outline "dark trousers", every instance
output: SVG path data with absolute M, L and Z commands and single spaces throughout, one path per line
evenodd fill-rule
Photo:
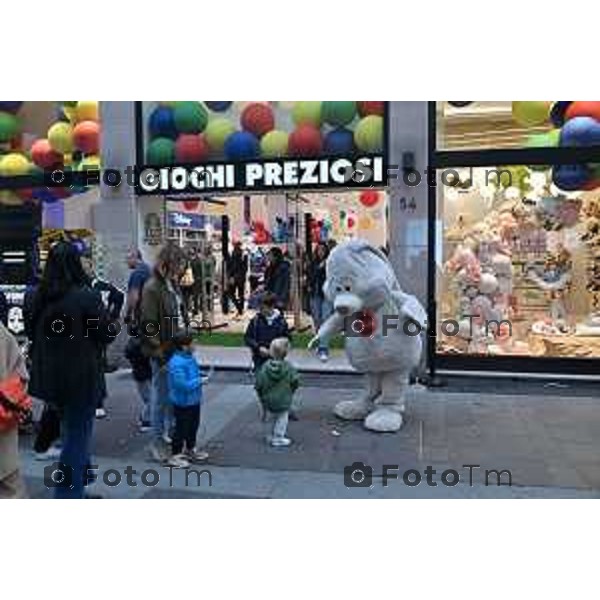
M 34 451 L 40 453 L 45 453 L 60 436 L 60 423 L 61 419 L 59 411 L 51 405 L 46 404 L 43 411 L 39 424 L 38 432 L 34 444 Z
M 200 405 L 182 407 L 174 405 L 173 410 L 175 425 L 172 441 L 172 451 L 174 455 L 182 453 L 184 442 L 188 451 L 190 451 L 195 447 L 197 434 L 200 422 Z
M 84 494 L 84 487 L 88 482 L 88 468 L 91 463 L 90 450 L 95 413 L 95 406 L 92 402 L 82 406 L 77 403 L 68 403 L 61 414 L 62 448 L 60 462 L 66 466 L 66 484 L 55 488 L 55 498 L 82 498 Z
M 233 284 L 229 288 L 229 295 L 233 302 L 239 315 L 243 314 L 245 302 L 245 280 L 234 280 Z
M 183 303 L 187 314 L 191 313 L 192 307 L 192 301 L 194 297 L 194 286 L 181 287 Z

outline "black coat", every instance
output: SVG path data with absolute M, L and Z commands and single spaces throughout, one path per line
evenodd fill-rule
M 32 366 L 30 375 L 29 392 L 33 396 L 59 406 L 68 404 L 91 405 L 96 406 L 99 399 L 106 397 L 106 386 L 102 358 L 103 347 L 114 339 L 108 326 L 110 321 L 99 295 L 88 288 L 73 288 L 62 299 L 43 308 L 33 315 L 32 322 L 33 339 L 30 351 Z M 50 328 L 53 321 L 62 318 L 66 324 L 65 334 L 57 337 L 51 333 Z
M 291 280 L 290 263 L 286 260 L 282 260 L 269 268 L 265 274 L 265 286 L 266 290 L 274 294 L 277 299 L 277 306 L 285 311 L 290 300 L 290 286 Z
M 254 363 L 257 367 L 266 362 L 267 358 L 260 356 L 259 347 L 264 347 L 268 349 L 272 341 L 278 338 L 285 337 L 289 338 L 290 334 L 287 322 L 284 317 L 280 314 L 269 324 L 266 318 L 259 312 L 252 318 L 247 327 L 244 338 L 246 344 L 251 350 Z

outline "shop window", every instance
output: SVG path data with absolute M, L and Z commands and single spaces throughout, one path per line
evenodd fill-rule
M 600 358 L 600 174 L 594 165 L 564 165 L 555 167 L 505 166 L 451 169 L 453 176 L 444 175 L 447 182 L 458 176 L 455 185 L 440 185 L 437 191 L 437 211 L 441 233 L 441 251 L 436 262 L 437 352 L 441 354 L 587 358 Z
M 438 101 L 436 105 L 437 137 L 437 150 L 465 150 L 529 148 L 584 147 L 600 146 L 600 102 L 594 101 Z

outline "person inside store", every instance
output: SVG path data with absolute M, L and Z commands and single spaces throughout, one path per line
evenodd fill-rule
M 81 259 L 84 270 L 90 281 L 90 286 L 100 297 L 111 320 L 117 322 L 120 318 L 125 299 L 125 294 L 112 283 L 98 277 L 95 267 L 92 250 L 90 247 L 83 247 L 81 251 Z M 103 349 L 102 364 L 105 373 L 116 371 L 118 367 L 109 363 L 105 346 Z M 104 404 L 104 398 L 102 395 L 99 399 L 96 411 L 96 418 L 101 419 L 106 418 L 107 414 Z
M 108 314 L 99 296 L 89 286 L 89 280 L 83 268 L 79 250 L 73 243 L 59 242 L 50 249 L 44 271 L 33 301 L 31 320 L 32 333 L 30 394 L 52 406 L 59 417 L 62 445 L 60 460 L 66 484 L 55 487 L 55 498 L 82 498 L 88 478 L 88 469 L 95 411 L 100 397 L 106 395 L 105 378 L 102 362 L 103 348 L 115 339 Z
M 326 264 L 329 253 L 329 248 L 326 243 L 320 242 L 316 245 L 313 255 L 313 260 L 307 265 L 307 289 L 310 301 L 310 311 L 313 321 L 315 333 L 318 331 L 324 321 L 332 314 L 333 310 L 331 303 L 326 299 L 323 291 L 323 287 L 326 279 Z M 320 340 L 318 351 L 318 355 L 321 361 L 326 362 L 329 357 L 328 347 L 326 342 Z
M 193 299 L 195 288 L 195 278 L 193 272 L 192 265 L 193 255 L 195 251 L 190 248 L 187 254 L 184 250 L 185 260 L 185 265 L 183 270 L 183 274 L 179 282 L 185 313 L 189 317 L 193 308 Z
M 203 263 L 201 251 L 199 248 L 193 247 L 190 251 L 190 265 L 194 281 L 192 292 L 192 297 L 191 306 L 194 316 L 201 315 L 202 311 L 203 279 Z
M 8 408 L 14 404 L 5 405 L 3 400 L 7 400 L 0 388 L 0 418 L 0 499 L 16 499 L 25 497 L 25 489 L 19 472 L 18 439 L 18 421 L 14 417 L 13 410 Z M 0 386 L 17 375 L 23 386 L 27 380 L 28 376 L 24 358 L 21 352 L 17 341 L 4 325 L 0 321 Z
M 152 391 L 152 372 L 150 360 L 142 351 L 139 327 L 142 291 L 151 274 L 151 268 L 144 262 L 140 249 L 133 249 L 128 253 L 127 260 L 128 267 L 132 271 L 129 277 L 127 288 L 127 298 L 125 312 L 125 321 L 128 326 L 128 338 L 125 350 L 125 357 L 130 363 L 132 367 L 132 374 L 142 405 L 139 420 L 139 427 L 141 434 L 151 430 L 150 412 Z
M 248 257 L 243 251 L 241 242 L 237 241 L 230 256 L 228 257 L 226 266 L 228 282 L 228 294 L 232 301 L 236 309 L 238 319 L 243 316 L 245 304 L 245 291 L 248 268 Z
M 153 460 L 163 463 L 170 456 L 171 432 L 172 421 L 170 410 L 167 372 L 166 366 L 170 357 L 169 347 L 172 337 L 188 324 L 179 285 L 186 263 L 186 256 L 179 247 L 169 244 L 161 249 L 154 267 L 152 276 L 143 287 L 140 308 L 140 323 L 155 323 L 159 325 L 158 332 L 155 336 L 141 335 L 141 351 L 150 359 L 152 372 L 151 421 L 151 431 L 152 439 L 148 447 L 149 454 Z
M 291 273 L 290 263 L 285 258 L 282 251 L 278 246 L 273 246 L 268 253 L 268 261 L 265 273 L 265 281 L 264 286 L 265 290 L 275 296 L 277 309 L 283 314 L 288 307 L 290 295 Z
M 214 306 L 215 280 L 216 276 L 216 260 L 211 246 L 208 243 L 204 248 L 202 259 L 202 283 L 201 308 L 202 318 L 211 321 L 213 320 Z

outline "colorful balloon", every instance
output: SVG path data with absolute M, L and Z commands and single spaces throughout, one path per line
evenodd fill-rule
M 354 136 L 354 140 L 357 147 L 361 150 L 367 152 L 377 152 L 383 150 L 384 126 L 384 121 L 381 116 L 373 115 L 369 115 L 359 121 L 355 129 Z
M 20 133 L 20 123 L 19 119 L 9 112 L 0 112 L 0 142 L 7 142 L 9 141 Z
M 232 101 L 204 101 L 205 105 L 212 111 L 217 112 L 224 112 L 228 110 L 232 104 Z
M 201 133 L 206 127 L 208 120 L 208 114 L 205 108 L 198 101 L 183 101 L 176 103 L 174 110 L 174 117 L 176 129 L 180 133 L 188 133 L 193 134 Z
M 383 116 L 385 108 L 385 101 L 360 101 L 357 103 L 358 107 L 359 116 L 364 117 L 370 115 L 376 115 Z
M 251 133 L 260 138 L 267 133 L 274 129 L 275 121 L 272 108 L 268 105 L 260 103 L 249 103 L 244 109 L 241 115 L 241 124 L 243 129 Z
M 321 131 L 312 125 L 304 124 L 298 126 L 289 136 L 288 147 L 289 155 L 299 157 L 311 157 L 321 155 L 322 147 Z
M 363 206 L 367 208 L 371 208 L 377 205 L 380 199 L 380 195 L 379 192 L 372 190 L 365 190 L 360 193 L 359 197 L 359 201 Z
M 236 132 L 229 136 L 225 143 L 224 148 L 225 155 L 227 159 L 232 161 L 253 159 L 259 156 L 260 150 L 259 140 L 252 134 L 246 131 L 239 132 Z
M 173 164 L 175 156 L 175 143 L 169 138 L 160 137 L 153 140 L 148 144 L 147 151 L 147 163 L 150 165 L 160 166 Z
M 59 165 L 63 163 L 63 155 L 53 150 L 48 140 L 46 139 L 39 139 L 34 142 L 31 147 L 31 157 L 34 164 L 43 169 L 44 169 Z
M 278 130 L 274 130 L 265 134 L 260 141 L 261 152 L 262 156 L 269 158 L 286 157 L 288 150 L 288 141 L 289 137 L 286 132 Z
M 149 119 L 148 126 L 151 138 L 161 137 L 166 138 L 176 139 L 177 135 L 177 129 L 175 125 L 174 114 L 172 107 L 163 106 L 159 106 L 152 111 Z
M 354 101 L 324 101 L 322 109 L 322 115 L 323 121 L 333 126 L 343 126 L 352 122 L 356 115 L 357 107 L 357 103 Z
M 31 168 L 31 164 L 27 158 L 23 155 L 18 153 L 10 153 L 0 157 L 0 176 L 5 177 L 13 177 L 27 175 Z
M 73 142 L 76 149 L 86 154 L 95 154 L 99 151 L 100 139 L 100 127 L 98 123 L 94 121 L 81 121 L 73 128 Z
M 61 154 L 71 153 L 74 147 L 73 140 L 73 129 L 70 124 L 63 122 L 53 124 L 48 131 L 47 138 L 52 149 Z
M 512 111 L 513 119 L 520 125 L 526 127 L 530 127 L 544 124 L 548 122 L 551 108 L 551 102 L 545 101 L 512 101 Z
M 78 122 L 85 121 L 97 121 L 99 118 L 99 107 L 97 101 L 78 101 L 76 107 L 76 118 Z
M 293 121 L 296 126 L 307 124 L 312 125 L 319 128 L 321 124 L 322 102 L 320 101 L 299 101 L 294 104 L 292 111 L 292 117 Z
M 561 146 L 593 146 L 600 145 L 600 122 L 591 117 L 585 117 L 575 117 L 566 121 L 563 126 L 560 133 L 560 142 Z
M 182 134 L 177 139 L 175 143 L 175 153 L 176 161 L 181 164 L 192 163 L 199 163 L 207 158 L 209 153 L 209 148 L 207 142 L 202 134 Z
M 576 117 L 590 117 L 595 119 L 600 122 L 600 101 L 572 101 L 566 109 L 564 115 L 565 120 L 569 120 Z
M 234 124 L 228 119 L 221 117 L 216 117 L 208 122 L 204 135 L 210 150 L 214 153 L 222 153 L 226 141 L 236 130 Z
M 325 138 L 324 143 L 324 150 L 327 155 L 342 155 L 351 154 L 354 149 L 354 136 L 352 132 L 346 128 L 340 127 L 328 133 Z

